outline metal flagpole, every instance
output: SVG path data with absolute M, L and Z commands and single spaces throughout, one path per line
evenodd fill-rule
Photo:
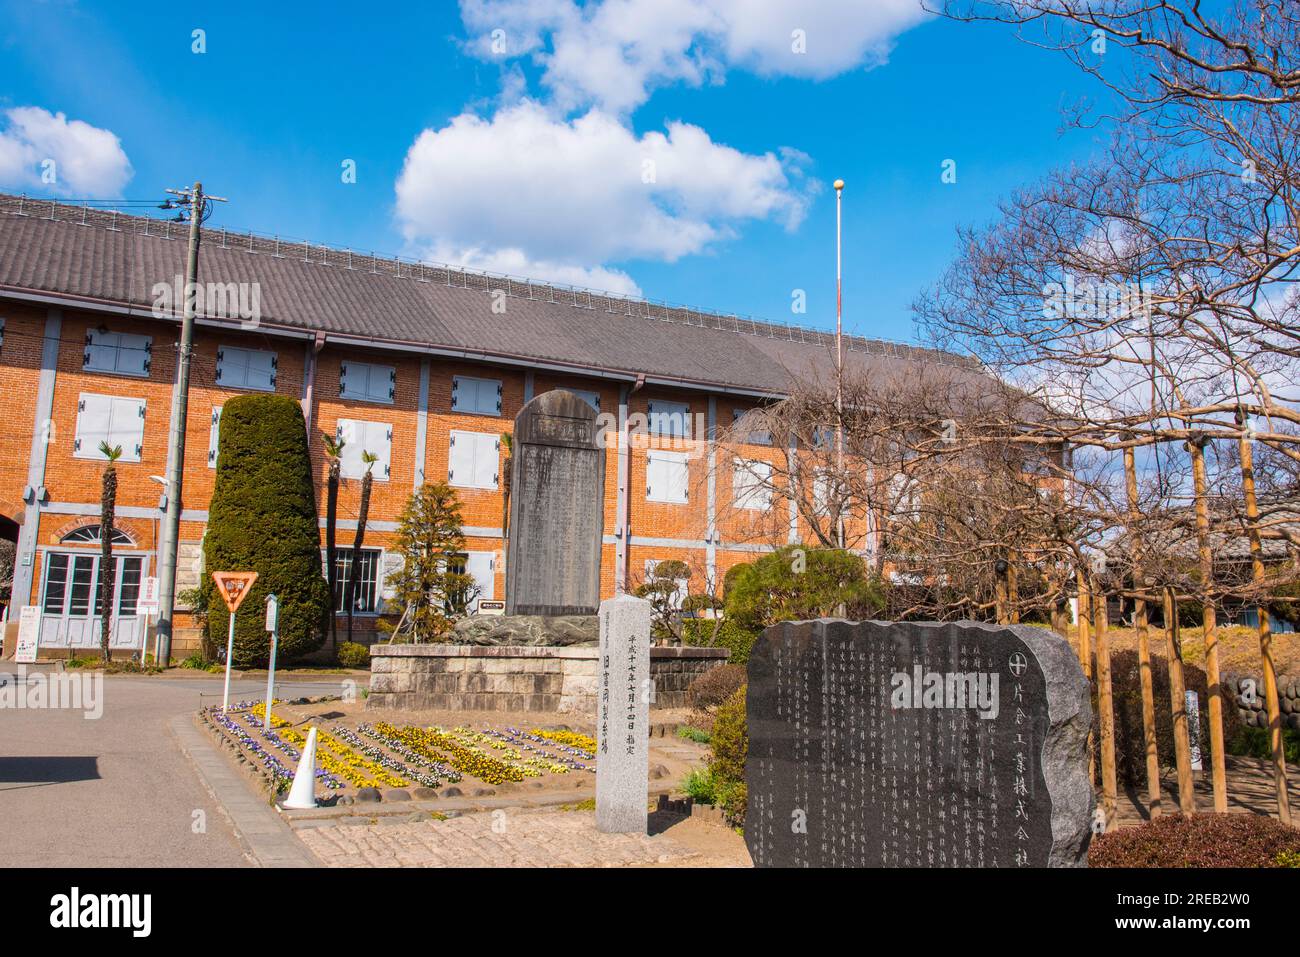
M 836 447 L 837 545 L 842 549 L 846 544 L 843 511 L 843 498 L 841 491 L 843 479 L 843 364 L 842 321 L 842 244 L 841 240 L 842 220 L 842 191 L 845 185 L 843 179 L 838 179 L 833 183 L 836 194 L 836 284 L 837 288 L 836 317 Z

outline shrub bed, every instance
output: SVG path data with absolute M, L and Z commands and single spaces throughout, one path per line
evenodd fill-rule
M 1195 867 L 1270 867 L 1293 866 L 1289 861 L 1300 860 L 1300 829 L 1287 826 L 1271 818 L 1253 814 L 1201 814 L 1186 818 L 1176 815 L 1166 815 L 1136 827 L 1118 830 L 1094 837 L 1089 849 L 1089 865 L 1093 867 L 1134 867 L 1157 868 Z

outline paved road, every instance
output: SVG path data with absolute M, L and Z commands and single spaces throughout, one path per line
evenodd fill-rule
M 168 726 L 172 718 L 220 700 L 220 679 L 111 676 L 102 679 L 102 716 L 88 721 L 81 710 L 0 708 L 0 857 L 5 864 L 34 866 L 113 867 L 168 866 L 207 867 L 248 865 L 225 814 L 214 803 Z M 338 680 L 277 682 L 277 694 L 288 697 L 338 693 Z M 264 679 L 232 682 L 232 695 L 254 698 L 265 692 Z M 3 661 L 0 674 L 11 682 L 18 666 Z M 205 812 L 206 831 L 195 833 L 195 811 Z

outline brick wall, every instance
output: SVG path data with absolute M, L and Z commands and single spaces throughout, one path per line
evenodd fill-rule
M 197 583 L 201 572 L 196 560 L 216 473 L 207 462 L 213 410 L 245 391 L 217 379 L 218 349 L 235 346 L 276 352 L 276 392 L 305 402 L 305 376 L 315 363 L 307 411 L 311 424 L 310 444 L 322 518 L 327 462 L 320 433 L 332 433 L 341 417 L 392 425 L 391 474 L 374 483 L 366 546 L 391 547 L 394 527 L 415 482 L 421 357 L 414 353 L 327 344 L 316 354 L 310 338 L 273 335 L 265 331 L 198 327 L 196 336 L 188 419 L 178 592 Z M 145 429 L 140 462 L 119 462 L 119 506 L 127 511 L 119 522 L 156 574 L 156 508 L 162 488 L 149 477 L 164 475 L 178 326 L 171 322 L 64 308 L 44 482 L 50 497 L 39 518 L 37 545 L 59 547 L 62 536 L 83 524 L 96 524 L 102 462 L 74 455 L 79 399 L 86 392 L 145 401 Z M 629 485 L 632 544 L 628 549 L 629 588 L 644 579 L 646 559 L 680 558 L 700 571 L 692 590 L 699 590 L 706 578 L 707 456 L 698 431 L 708 412 L 707 394 L 649 385 L 631 394 L 629 412 L 644 416 L 655 399 L 688 403 L 694 441 L 648 438 L 633 444 Z M 430 356 L 424 472 L 430 482 L 447 478 L 449 431 L 459 429 L 496 434 L 509 432 L 526 393 L 527 370 Z M 7 428 L 0 431 L 0 514 L 20 522 L 33 431 L 39 428 L 36 395 L 46 308 L 0 299 L 5 338 L 0 351 L 0 387 L 5 395 Z M 83 370 L 87 332 L 99 330 L 152 336 L 151 365 L 144 377 Z M 723 540 L 782 544 L 788 531 L 788 508 L 782 501 L 768 513 L 726 515 L 733 489 L 727 466 L 722 462 L 715 492 Z M 648 447 L 689 451 L 689 502 L 682 504 L 647 501 L 646 458 Z M 486 533 L 467 538 L 468 550 L 501 553 L 502 496 L 499 490 L 458 489 L 466 527 Z M 346 359 L 395 367 L 395 393 L 391 403 L 343 399 L 339 387 L 340 364 Z M 456 374 L 498 379 L 503 383 L 501 415 L 482 415 L 451 411 L 452 380 Z M 611 540 L 621 521 L 617 509 L 618 455 L 612 447 L 606 461 L 601 596 L 614 595 L 617 547 Z M 534 374 L 533 394 L 563 386 L 599 393 L 601 412 L 616 415 L 623 385 L 606 379 L 539 371 Z M 339 499 L 340 522 L 356 519 L 360 480 L 345 480 Z M 752 560 L 754 553 L 723 546 L 715 548 L 717 575 L 737 561 Z M 736 402 L 724 397 L 717 399 L 717 426 L 728 428 Z M 43 592 L 39 553 L 31 593 L 24 599 L 35 604 Z M 495 596 L 504 597 L 504 562 L 496 561 Z M 754 457 L 781 456 L 783 450 L 754 446 Z M 351 546 L 353 531 L 339 529 L 338 545 Z M 373 633 L 373 619 L 357 620 L 358 632 Z M 649 538 L 674 540 L 669 545 L 645 543 Z

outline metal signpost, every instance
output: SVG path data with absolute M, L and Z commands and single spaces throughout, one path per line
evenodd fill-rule
M 264 730 L 269 733 L 272 728 L 272 709 L 274 689 L 274 681 L 278 640 L 278 597 L 273 593 L 267 596 L 265 628 L 271 634 L 270 643 L 270 654 L 264 717 Z
M 137 602 L 137 612 L 143 614 L 144 620 L 140 652 L 140 663 L 143 668 L 146 662 L 146 657 L 150 616 L 158 613 L 160 605 L 159 596 L 159 579 L 155 577 L 146 577 L 143 582 Z M 157 647 L 155 643 L 155 664 L 158 660 Z
M 250 591 L 253 584 L 258 578 L 258 572 L 213 572 L 212 577 L 230 612 L 225 668 L 222 712 L 228 709 L 229 692 L 233 655 L 233 642 L 235 631 L 236 612 L 239 606 Z

